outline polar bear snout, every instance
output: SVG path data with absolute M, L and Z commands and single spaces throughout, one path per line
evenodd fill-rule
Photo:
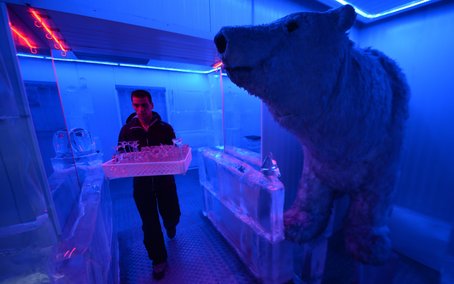
M 215 37 L 214 40 L 216 47 L 219 53 L 222 54 L 225 52 L 227 45 L 227 40 L 223 34 L 222 32 L 218 32 Z

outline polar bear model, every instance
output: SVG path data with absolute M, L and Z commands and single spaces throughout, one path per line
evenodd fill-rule
M 275 120 L 295 135 L 302 144 L 304 156 L 304 165 L 296 199 L 290 209 L 284 213 L 285 234 L 287 239 L 302 243 L 312 240 L 322 233 L 327 225 L 335 197 L 346 194 L 350 196 L 350 203 L 344 227 L 346 249 L 355 259 L 368 264 L 381 264 L 388 258 L 390 253 L 390 242 L 387 221 L 398 168 L 404 124 L 408 116 L 409 90 L 404 76 L 398 66 L 381 52 L 371 49 L 359 49 L 350 41 L 346 33 L 352 26 L 357 16 L 352 6 L 347 5 L 323 13 L 305 12 L 292 14 L 267 25 L 253 26 L 223 27 L 216 36 L 215 42 L 229 77 L 233 82 L 259 98 L 267 105 Z

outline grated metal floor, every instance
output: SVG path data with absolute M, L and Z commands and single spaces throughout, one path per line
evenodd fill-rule
M 117 232 L 120 255 L 120 284 L 165 283 L 175 284 L 196 283 L 210 284 L 223 283 L 233 284 L 238 283 L 259 283 L 237 256 L 235 252 L 211 224 L 202 214 L 203 202 L 203 193 L 199 183 L 197 170 L 191 170 L 185 175 L 176 177 L 182 215 L 175 239 L 170 240 L 165 236 L 168 253 L 168 268 L 164 279 L 157 281 L 152 278 L 151 265 L 142 242 L 141 222 L 132 197 L 132 179 L 121 179 L 109 181 L 113 206 L 113 215 L 114 227 Z M 355 279 L 354 263 L 344 252 L 341 233 L 337 233 L 330 238 L 327 259 L 322 284 L 329 284 L 358 283 Z M 392 271 L 392 283 L 433 284 L 440 283 L 440 274 L 435 271 L 401 255 L 396 255 L 397 259 Z M 372 281 L 366 280 L 370 283 L 379 283 Z
M 109 181 L 113 205 L 113 218 L 118 237 L 120 256 L 120 280 L 122 284 L 129 283 L 133 284 L 152 283 L 233 283 L 257 283 L 254 277 L 237 256 L 235 252 L 211 224 L 202 214 L 203 193 L 198 180 L 198 173 L 195 169 L 182 176 L 176 176 L 177 186 L 182 214 L 175 239 L 169 240 L 165 235 L 168 254 L 168 267 L 165 277 L 159 281 L 153 280 L 151 272 L 151 262 L 148 258 L 142 242 L 141 222 L 132 197 L 132 179 L 121 179 Z

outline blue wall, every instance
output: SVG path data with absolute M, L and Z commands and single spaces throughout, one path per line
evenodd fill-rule
M 452 164 L 454 160 L 454 129 L 452 124 L 454 120 L 454 75 L 453 71 L 454 61 L 454 2 L 438 5 L 397 17 L 385 22 L 376 24 L 360 31 L 360 44 L 364 47 L 370 46 L 383 51 L 396 60 L 406 74 L 412 93 L 410 104 L 410 118 L 407 125 L 407 132 L 403 158 L 403 165 L 395 199 L 397 204 L 438 219 L 454 223 L 454 210 L 452 205 L 454 201 L 454 168 Z

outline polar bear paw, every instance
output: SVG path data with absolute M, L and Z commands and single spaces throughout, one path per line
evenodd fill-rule
M 367 264 L 379 265 L 384 263 L 391 257 L 391 243 L 388 234 L 389 236 L 388 227 L 357 227 L 355 228 L 349 228 L 345 234 L 345 239 L 346 249 L 354 259 L 362 263 Z
M 304 243 L 309 241 L 315 238 L 324 231 L 327 223 L 327 217 L 322 217 L 316 218 L 311 214 L 296 207 L 292 207 L 284 213 L 284 219 L 285 235 L 286 239 L 298 243 Z

